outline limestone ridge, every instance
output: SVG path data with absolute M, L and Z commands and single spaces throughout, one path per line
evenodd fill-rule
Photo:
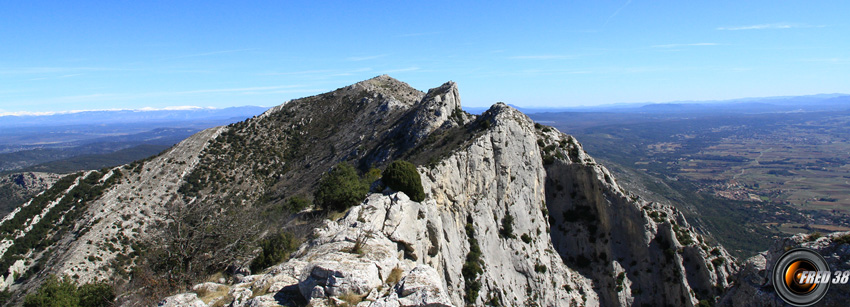
M 363 299 L 357 306 L 461 306 L 465 305 L 548 306 L 686 305 L 717 298 L 729 285 L 726 277 L 738 270 L 726 251 L 703 240 L 672 207 L 649 203 L 621 189 L 608 171 L 586 154 L 577 140 L 552 128 L 538 125 L 516 109 L 499 102 L 478 117 L 461 111 L 457 84 L 450 82 L 424 93 L 388 76 L 380 76 L 320 95 L 292 100 L 244 122 L 203 131 L 155 158 L 95 174 L 90 182 L 103 190 L 80 202 L 81 216 L 55 222 L 72 231 L 56 234 L 60 239 L 48 247 L 48 253 L 25 253 L 7 277 L 39 267 L 28 280 L 9 287 L 13 291 L 33 289 L 47 274 L 65 274 L 84 282 L 100 279 L 121 279 L 119 272 L 132 270 L 133 262 L 122 262 L 134 247 L 103 242 L 137 242 L 156 232 L 157 223 L 168 222 L 167 207 L 200 207 L 216 213 L 226 208 L 274 208 L 295 195 L 309 195 L 321 174 L 340 161 L 350 162 L 364 171 L 401 158 L 416 162 L 426 195 L 425 202 L 414 202 L 401 192 L 373 193 L 339 219 L 314 225 L 294 220 L 285 221 L 289 227 L 316 226 L 311 237 L 285 262 L 258 273 L 241 271 L 231 281 L 195 285 L 194 292 L 167 298 L 161 305 L 188 305 L 273 306 L 287 302 L 317 306 L 342 304 L 342 300 Z M 234 253 L 227 256 L 244 263 L 254 255 Z M 69 193 L 57 191 L 56 202 Z
M 465 124 L 482 130 L 433 165 L 418 167 L 427 196 L 424 202 L 414 202 L 401 192 L 373 193 L 338 221 L 328 221 L 286 262 L 260 274 L 243 277 L 229 289 L 234 292 L 266 288 L 277 294 L 240 299 L 235 306 L 271 304 L 273 297 L 305 300 L 316 306 L 339 304 L 344 294 L 363 296 L 362 306 L 452 306 L 498 304 L 510 306 L 557 306 L 687 305 L 713 299 L 728 286 L 726 277 L 736 270 L 731 258 L 721 246 L 710 246 L 688 226 L 682 215 L 669 206 L 651 204 L 621 190 L 608 171 L 587 155 L 575 139 L 548 127 L 536 126 L 526 115 L 500 102 Z M 470 278 L 464 272 L 472 246 L 480 251 L 482 272 Z M 462 124 L 430 124 L 436 132 Z M 430 110 L 424 114 L 438 121 L 441 117 L 422 104 L 418 110 Z M 474 282 L 481 285 L 474 298 L 466 293 Z M 453 83 L 440 88 L 453 89 Z M 392 279 L 394 270 L 401 273 Z

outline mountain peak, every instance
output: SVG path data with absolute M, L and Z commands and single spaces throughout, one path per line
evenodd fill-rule
M 0 245 L 0 264 L 6 279 L 0 285 L 14 293 L 17 301 L 51 274 L 74 276 L 76 281 L 115 280 L 136 289 L 154 289 L 153 279 L 197 283 L 213 272 L 232 271 L 227 277 L 192 288 L 209 301 L 214 293 L 231 306 L 260 305 L 288 297 L 318 305 L 331 304 L 347 294 L 370 298 L 373 305 L 483 306 L 494 300 L 508 306 L 523 305 L 668 305 L 697 304 L 697 293 L 712 297 L 728 285 L 726 278 L 735 269 L 726 258 L 712 265 L 707 246 L 672 208 L 651 205 L 622 191 L 608 171 L 588 157 L 577 140 L 552 128 L 534 124 L 526 115 L 503 103 L 496 103 L 479 118 L 462 111 L 457 83 L 449 81 L 424 93 L 384 74 L 325 94 L 293 100 L 252 119 L 196 134 L 158 156 L 129 165 L 68 176 L 0 226 L 43 224 L 36 232 L 21 226 Z M 333 218 L 311 202 L 327 171 L 340 163 L 350 164 L 370 178 L 374 193 L 361 192 L 343 218 Z M 386 189 L 373 176 L 396 159 L 413 163 L 426 199 L 415 202 L 402 193 Z M 290 255 L 292 260 L 262 271 L 244 268 L 256 258 L 261 241 L 284 233 L 308 241 Z M 156 256 L 173 253 L 163 271 Z M 128 279 L 123 273 L 137 270 L 149 277 Z M 204 231 L 176 231 L 195 224 Z M 48 252 L 29 253 L 41 243 Z M 101 242 L 123 242 L 116 248 Z M 33 276 L 18 283 L 15 276 Z M 268 289 L 255 296 L 250 289 Z M 661 267 L 646 260 L 665 261 Z M 226 290 L 202 291 L 205 286 Z M 195 294 L 169 298 L 169 302 Z
M 421 92 L 406 83 L 391 77 L 388 75 L 384 74 L 366 80 L 360 81 L 348 87 L 353 88 L 362 88 L 370 91 L 387 92 Z

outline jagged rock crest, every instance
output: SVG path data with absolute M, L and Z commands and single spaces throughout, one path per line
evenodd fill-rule
M 499 102 L 478 117 L 461 111 L 458 87 L 453 81 L 424 93 L 388 76 L 380 76 L 324 94 L 290 101 L 248 121 L 199 133 L 152 160 L 99 173 L 103 193 L 82 201 L 85 212 L 69 224 L 73 232 L 64 234 L 43 262 L 48 265 L 35 276 L 57 274 L 75 275 L 80 282 L 117 277 L 114 260 L 128 251 L 103 248 L 102 243 L 116 237 L 139 242 L 160 223 L 168 222 L 168 208 L 175 206 L 209 206 L 213 209 L 276 206 L 297 195 L 309 195 L 319 176 L 338 162 L 349 161 L 364 172 L 373 167 L 379 168 L 398 158 L 415 162 L 427 197 L 416 203 L 399 191 L 376 191 L 337 220 L 321 222 L 290 260 L 261 272 L 235 275 L 231 281 L 195 285 L 195 293 L 224 293 L 217 297 L 184 294 L 163 300 L 161 304 L 211 304 L 224 299 L 232 306 L 273 306 L 280 303 L 331 305 L 358 300 L 357 306 L 462 306 L 466 305 L 545 306 L 687 305 L 714 298 L 730 285 L 726 279 L 737 270 L 731 257 L 719 246 L 711 246 L 686 223 L 684 217 L 670 206 L 649 203 L 621 189 L 608 171 L 586 154 L 577 140 L 552 128 L 538 125 L 516 109 Z M 114 174 L 123 174 L 116 182 L 104 183 Z M 37 285 L 38 277 L 16 287 Z

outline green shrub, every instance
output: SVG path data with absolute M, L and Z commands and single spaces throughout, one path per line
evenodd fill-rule
M 502 226 L 499 231 L 499 233 L 500 237 L 507 238 L 515 238 L 515 235 L 513 233 L 513 216 L 507 211 L 506 210 L 505 215 L 501 221 L 502 222 Z
M 337 165 L 320 179 L 317 189 L 314 194 L 314 202 L 326 210 L 334 210 L 343 211 L 350 207 L 357 205 L 363 200 L 368 192 L 368 185 L 361 181 L 353 167 L 349 164 L 343 162 Z
M 288 233 L 283 232 L 269 238 L 265 239 L 260 242 L 260 246 L 262 247 L 262 252 L 251 262 L 250 267 L 252 273 L 256 273 L 263 269 L 278 263 L 280 263 L 288 259 L 290 253 L 297 249 L 299 244 L 298 240 Z
M 711 250 L 710 254 L 714 256 L 721 256 L 722 254 L 720 250 L 718 249 L 720 248 L 715 248 Z
M 531 242 L 532 241 L 529 235 L 527 234 L 522 234 L 521 236 L 521 240 L 525 243 L 527 244 Z
M 850 244 L 850 234 L 846 234 L 834 238 L 833 241 L 837 243 L 838 244 Z
M 471 216 L 468 216 L 465 229 L 470 247 L 470 251 L 467 255 L 466 260 L 462 268 L 462 275 L 464 279 L 465 289 L 465 299 L 468 304 L 474 302 L 477 298 L 482 285 L 477 276 L 483 272 L 480 247 L 476 238 L 475 237 L 475 230 Z
M 84 284 L 78 288 L 78 294 L 80 301 L 80 306 L 112 306 L 111 302 L 115 299 L 115 294 L 112 286 L 105 283 L 94 283 L 90 284 Z
M 301 196 L 293 196 L 288 200 L 286 204 L 286 208 L 289 212 L 296 213 L 301 211 L 312 205 L 311 201 Z
M 716 258 L 712 260 L 711 259 L 711 263 L 716 267 L 718 267 L 722 265 L 725 261 L 725 259 L 723 258 Z
M 413 201 L 422 202 L 425 198 L 425 194 L 422 186 L 420 177 L 414 165 L 410 162 L 399 160 L 391 163 L 383 172 L 382 182 L 394 190 L 403 192 L 409 196 Z
M 30 294 L 25 297 L 23 306 L 28 307 L 60 306 L 65 307 L 92 307 L 111 306 L 115 296 L 112 286 L 105 283 L 99 283 L 85 284 L 79 287 L 74 282 L 67 278 L 59 278 L 52 276 L 47 279 L 35 293 Z
M 545 273 L 547 272 L 547 268 L 545 265 L 541 264 L 537 263 L 539 264 L 535 264 L 534 268 L 535 272 L 540 273 Z
M 619 273 L 616 279 L 616 285 L 617 283 L 616 290 L 618 292 L 619 292 L 623 290 L 624 288 L 625 272 L 620 272 L 622 273 Z
M 382 172 L 380 169 L 376 168 L 372 168 L 365 174 L 364 175 L 364 179 L 367 183 L 371 185 L 371 183 L 381 178 L 382 176 Z

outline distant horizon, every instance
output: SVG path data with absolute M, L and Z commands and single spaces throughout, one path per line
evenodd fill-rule
M 483 106 L 467 106 L 461 101 L 462 108 L 477 109 L 486 109 L 496 103 L 501 102 L 515 107 L 527 109 L 550 109 L 554 110 L 565 109 L 602 108 L 624 106 L 644 105 L 667 104 L 685 104 L 716 103 L 766 99 L 789 98 L 793 97 L 842 96 L 850 96 L 850 94 L 844 93 L 820 93 L 816 94 L 796 95 L 767 96 L 761 97 L 745 97 L 717 100 L 686 100 L 664 101 L 622 102 L 594 105 L 560 106 L 556 105 L 544 106 L 522 105 L 501 101 L 495 101 L 489 105 Z M 221 110 L 231 108 L 259 108 L 268 109 L 277 106 L 245 105 L 235 105 L 222 107 L 208 106 L 167 106 L 160 108 L 146 107 L 129 109 L 121 109 L 119 108 L 107 109 L 71 110 L 36 112 L 0 112 L 0 117 L 15 116 L 15 117 L 40 116 L 45 116 L 82 113 L 89 112 L 114 112 L 127 111 L 140 112 L 163 111 L 181 111 L 204 110 Z M 311 96 L 295 98 L 297 99 Z
M 850 39 L 850 21 L 846 17 L 850 1 L 780 2 L 766 0 L 694 2 L 668 1 L 633 1 L 477 4 L 451 1 L 370 3 L 348 2 L 285 2 L 273 1 L 214 3 L 99 2 L 85 0 L 36 2 L 18 1 L 0 3 L 0 35 L 7 43 L 0 47 L 0 114 L 23 114 L 95 109 L 132 109 L 186 106 L 278 105 L 288 100 L 321 93 L 385 73 L 423 90 L 452 80 L 460 84 L 465 107 L 483 107 L 499 101 L 521 106 L 558 108 L 642 102 L 730 100 L 741 97 L 800 96 L 812 93 L 850 93 Z

